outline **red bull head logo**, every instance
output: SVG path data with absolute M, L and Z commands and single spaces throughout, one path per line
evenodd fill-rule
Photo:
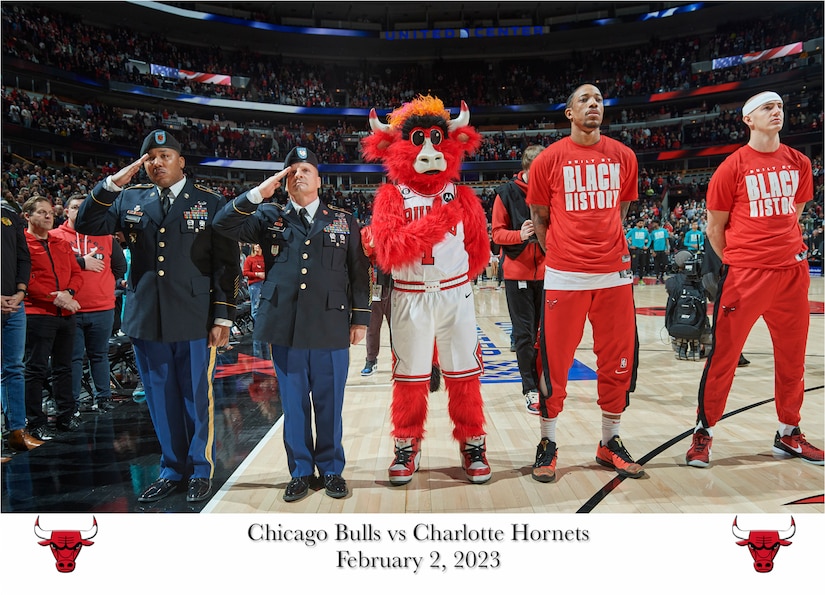
M 795 534 L 795 522 L 791 516 L 791 526 L 785 531 L 752 530 L 748 531 L 742 530 L 737 526 L 737 517 L 735 517 L 732 528 L 733 534 L 740 540 L 735 543 L 741 546 L 747 546 L 754 561 L 754 568 L 757 572 L 764 573 L 770 572 L 774 565 L 773 561 L 781 546 L 787 546 L 792 543 L 788 540 Z
M 47 531 L 42 529 L 39 524 L 39 515 L 35 521 L 34 531 L 37 537 L 41 539 L 38 545 L 49 546 L 55 558 L 57 570 L 62 573 L 72 572 L 75 568 L 75 561 L 82 546 L 93 546 L 92 538 L 96 535 L 98 528 L 96 520 L 93 516 L 93 526 L 87 531 L 65 530 L 57 530 Z

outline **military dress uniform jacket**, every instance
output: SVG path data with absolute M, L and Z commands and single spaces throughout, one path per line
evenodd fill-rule
M 122 231 L 131 252 L 131 266 L 127 281 L 123 330 L 129 337 L 158 342 L 179 342 L 206 338 L 217 317 L 234 321 L 240 277 L 240 257 L 237 243 L 215 232 L 212 225 L 215 215 L 226 202 L 223 197 L 188 179 L 165 217 L 155 184 L 142 184 L 123 189 L 120 193 L 108 191 L 103 182 L 97 185 L 79 209 L 75 227 L 81 234 L 102 235 Z
M 349 347 L 350 325 L 369 325 L 371 306 L 369 261 L 362 248 L 360 229 L 355 217 L 348 212 L 320 203 L 311 228 L 307 232 L 291 201 L 286 207 L 270 203 L 254 204 L 249 201 L 246 192 L 227 204 L 214 220 L 215 229 L 235 240 L 260 244 L 265 262 L 266 276 L 261 288 L 261 297 L 254 330 L 254 339 L 281 346 L 303 349 L 344 349 Z

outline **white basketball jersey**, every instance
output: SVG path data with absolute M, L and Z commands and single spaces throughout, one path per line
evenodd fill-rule
M 468 273 L 469 258 L 464 243 L 463 222 L 459 222 L 456 227 L 451 230 L 438 242 L 434 245 L 431 253 L 422 254 L 420 259 L 411 264 L 393 268 L 392 273 L 394 278 L 406 281 L 439 281 L 453 278 Z M 404 214 L 408 224 L 424 217 L 431 209 L 436 198 L 440 196 L 443 205 L 456 198 L 456 185 L 450 181 L 439 193 L 431 195 L 422 194 L 400 183 L 397 187 L 404 200 Z

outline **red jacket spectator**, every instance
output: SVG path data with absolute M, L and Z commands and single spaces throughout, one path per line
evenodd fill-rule
M 544 256 L 537 242 L 529 242 L 519 254 L 513 258 L 508 255 L 507 250 L 503 250 L 505 257 L 503 264 L 504 279 L 517 280 L 542 280 L 544 276 Z M 503 247 L 515 247 L 523 244 L 520 229 L 512 229 L 510 216 L 500 196 L 496 196 L 492 212 L 492 241 Z M 527 183 L 523 181 L 522 171 L 513 180 L 526 196 L 527 188 Z M 526 212 L 529 217 L 529 209 Z
M 61 238 L 50 234 L 48 240 L 40 240 L 26 230 L 26 238 L 31 256 L 32 270 L 27 296 L 24 301 L 27 315 L 38 314 L 57 316 L 67 316 L 73 313 L 56 307 L 53 302 L 56 297 L 51 293 L 62 290 L 70 290 L 76 294 L 83 286 L 82 271 L 75 257 L 70 244 Z
M 69 243 L 76 260 L 91 255 L 103 262 L 104 268 L 98 272 L 81 268 L 83 283 L 82 290 L 78 291 L 75 297 L 82 307 L 82 312 L 99 312 L 113 309 L 115 305 L 115 279 L 112 266 L 113 236 L 91 236 L 79 233 L 71 227 L 71 222 L 68 220 L 59 227 L 51 231 L 50 235 L 60 238 Z

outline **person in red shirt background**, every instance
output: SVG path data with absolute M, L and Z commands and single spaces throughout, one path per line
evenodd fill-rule
M 522 158 L 522 170 L 510 181 L 498 188 L 492 211 L 492 240 L 503 250 L 500 268 L 503 272 L 506 297 L 512 328 L 512 334 L 522 386 L 522 391 L 528 412 L 539 415 L 538 375 L 536 361 L 536 343 L 543 302 L 544 256 L 537 240 L 529 208 L 525 201 L 528 187 L 529 170 L 533 161 L 545 147 L 539 145 L 531 145 L 524 150 Z
M 88 357 L 91 377 L 94 390 L 94 410 L 105 412 L 114 408 L 110 384 L 109 339 L 113 332 L 116 282 L 124 277 L 126 270 L 126 260 L 119 243 L 111 235 L 95 236 L 82 234 L 76 231 L 75 226 L 78 210 L 86 197 L 81 194 L 70 196 L 66 204 L 67 219 L 62 225 L 52 231 L 52 235 L 66 240 L 71 246 L 82 270 L 83 286 L 75 297 L 84 306 L 75 316 L 77 326 L 72 363 L 73 397 L 79 406 L 84 354 Z
M 260 244 L 253 244 L 251 248 L 251 254 L 244 260 L 243 275 L 246 280 L 250 296 L 251 308 L 251 315 L 254 321 L 256 316 L 260 300 L 261 284 L 265 279 L 266 271 L 262 250 Z
M 76 324 L 74 314 L 82 307 L 74 296 L 84 287 L 80 267 L 68 242 L 51 233 L 54 220 L 54 209 L 49 199 L 42 196 L 32 196 L 23 206 L 23 214 L 28 224 L 26 239 L 31 257 L 32 267 L 28 293 L 24 300 L 26 314 L 25 385 L 26 416 L 29 433 L 40 441 L 54 438 L 54 433 L 47 426 L 48 419 L 42 408 L 43 389 L 49 376 L 49 364 L 51 359 L 52 385 L 57 411 L 57 430 L 75 431 L 80 425 L 72 392 L 72 373 L 71 366 Z

